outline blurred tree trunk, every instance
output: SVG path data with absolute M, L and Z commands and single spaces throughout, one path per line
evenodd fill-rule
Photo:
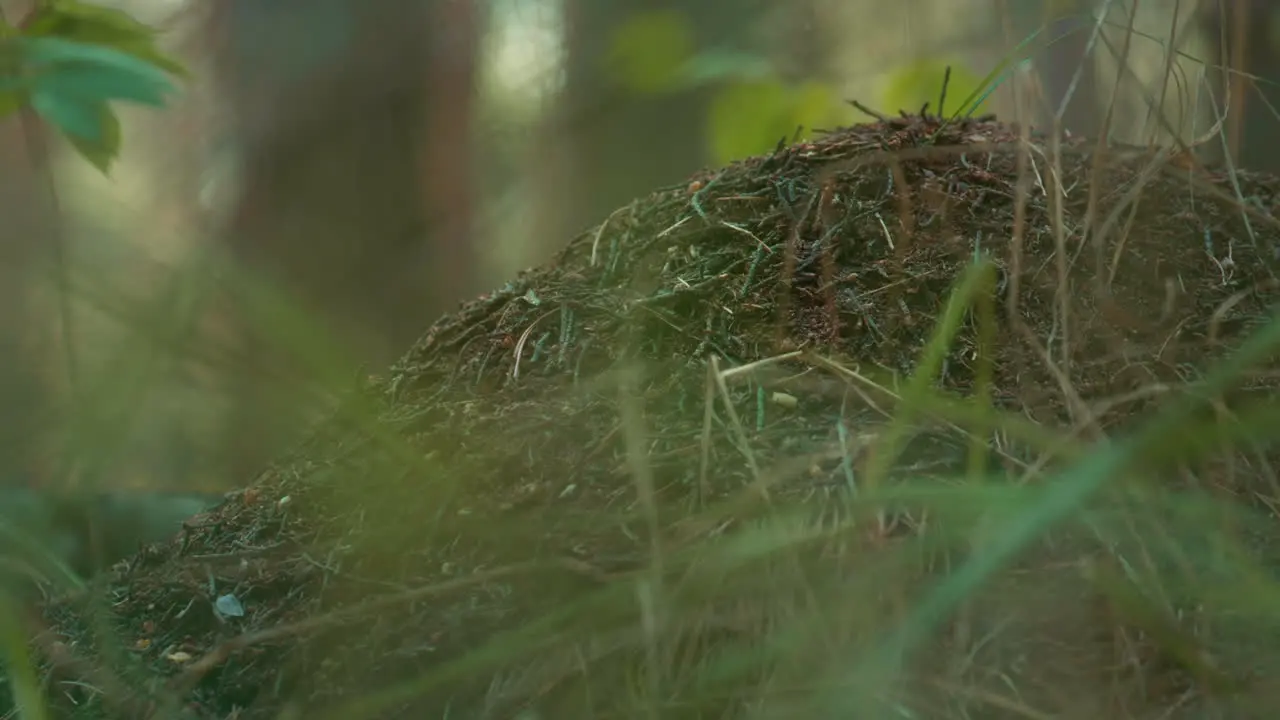
M 1047 98 L 1052 111 L 1059 114 L 1062 129 L 1077 135 L 1096 137 L 1101 130 L 1102 109 L 1099 94 L 1094 56 L 1087 48 L 1093 27 L 1091 20 L 1094 7 L 1094 0 L 1061 0 L 1049 6 L 1062 6 L 1062 11 L 1049 22 L 1048 39 L 1061 38 L 1041 54 L 1045 59 L 1042 70 Z
M 1047 128 L 1052 126 L 1055 114 L 1061 111 L 1061 128 L 1073 134 L 1095 137 L 1101 128 L 1102 107 L 1099 98 L 1094 56 L 1086 51 L 1093 28 L 1092 15 L 1095 5 L 1094 0 L 1045 0 L 1038 2 L 1023 0 L 1005 0 L 1014 20 L 1015 44 L 1043 27 L 1043 31 L 1033 46 L 1032 62 L 1040 79 L 1045 105 L 1037 115 L 1038 123 Z
M 714 86 L 643 95 L 621 86 L 607 73 L 610 44 L 617 28 L 643 14 L 671 10 L 681 13 L 691 22 L 699 50 L 736 42 L 749 33 L 766 3 L 756 0 L 564 0 L 566 62 L 564 85 L 541 131 L 537 212 L 535 236 L 548 254 L 588 227 L 605 219 L 612 211 L 662 185 L 673 183 L 706 165 L 709 157 L 705 131 L 705 114 Z
M 1232 74 L 1211 71 L 1211 79 L 1216 83 L 1218 112 L 1226 114 L 1225 128 L 1228 141 L 1228 151 L 1234 161 L 1254 170 L 1280 172 L 1280 147 L 1273 141 L 1277 133 L 1277 120 L 1274 108 L 1280 107 L 1280 91 L 1273 84 L 1280 76 L 1280 5 L 1266 0 L 1205 0 L 1201 6 L 1201 19 L 1205 34 L 1214 50 L 1206 61 L 1211 64 L 1224 64 L 1231 68 Z M 1256 82 L 1240 73 L 1257 76 L 1268 82 Z
M 211 18 L 219 78 L 234 119 L 234 142 L 240 150 L 239 195 L 222 236 L 235 264 L 289 293 L 311 317 L 336 335 L 354 358 L 380 368 L 404 352 L 436 317 L 472 290 L 470 139 L 474 67 L 480 19 L 473 0 L 294 0 L 222 0 Z M 232 321 L 256 371 L 232 370 L 235 389 L 225 451 L 238 481 L 257 469 L 300 427 L 301 399 L 278 374 L 311 380 L 280 343 L 251 330 L 253 308 L 241 306 Z
M 800 0 L 781 14 L 786 23 L 779 25 L 785 34 L 781 39 L 787 55 L 792 58 L 790 74 L 796 78 L 838 84 L 839 77 L 833 64 L 833 59 L 840 48 L 838 43 L 844 35 L 836 5 L 828 0 Z
M 39 290 L 49 288 L 48 274 L 58 256 L 55 243 L 62 242 L 62 226 L 49 175 L 48 133 L 33 115 L 23 112 L 0 118 L 0 403 L 0 484 L 41 484 L 58 479 L 53 475 L 70 468 L 49 466 L 46 455 L 56 402 L 68 369 L 57 352 L 60 342 L 56 317 L 41 307 Z M 34 0 L 0 0 L 0 11 L 9 23 L 17 26 L 35 7 Z
M 402 354 L 437 315 L 452 309 L 457 303 L 482 291 L 479 268 L 480 254 L 475 242 L 477 208 L 481 205 L 474 196 L 475 120 L 476 83 L 482 33 L 487 19 L 479 0 L 430 1 L 428 41 L 429 53 L 426 70 L 426 96 L 429 101 L 425 137 L 418 157 L 431 241 L 431 304 L 420 314 L 406 309 L 410 326 L 400 332 L 396 355 Z
M 59 225 L 44 172 L 47 159 L 27 134 L 39 129 L 15 114 L 0 120 L 0 251 L 0 400 L 0 470 L 5 478 L 33 478 L 44 474 L 38 449 L 45 439 L 41 430 L 48 422 L 53 391 L 45 369 L 51 359 L 45 331 L 49 324 L 33 300 L 39 271 L 48 268 L 52 244 L 58 240 Z

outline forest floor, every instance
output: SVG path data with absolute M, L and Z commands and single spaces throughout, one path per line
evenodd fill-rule
M 95 596 L 50 601 L 35 646 L 57 716 L 85 717 L 208 717 L 215 718 L 586 717 L 1247 718 L 1280 704 L 1274 568 L 1280 567 L 1279 485 L 1274 469 L 1276 359 L 1243 369 L 1228 389 L 1214 384 L 1214 363 L 1273 325 L 1280 264 L 1279 179 L 1196 167 L 1185 155 L 1064 140 L 1060 148 L 998 121 L 911 117 L 846 128 L 699 176 L 636 201 L 569 243 L 558 258 L 446 317 L 309 440 L 176 538 L 118 566 Z

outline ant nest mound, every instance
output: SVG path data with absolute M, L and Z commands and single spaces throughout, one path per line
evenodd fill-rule
M 517 717 L 606 717 L 661 703 L 663 717 L 745 717 L 749 708 L 804 717 L 830 716 L 832 672 L 867 654 L 1002 523 L 1019 498 L 1100 438 L 1127 433 L 1139 419 L 1186 398 L 1182 389 L 1268 322 L 1277 297 L 1277 178 L 1200 168 L 1167 153 L 1064 140 L 1060 148 L 998 121 L 913 117 L 841 129 L 683 181 L 624 207 L 569 243 L 557 258 L 447 316 L 309 441 L 183 535 L 120 566 L 109 583 L 111 623 L 127 649 L 126 670 L 112 663 L 75 603 L 50 604 L 44 614 L 74 662 L 49 651 L 39 655 L 62 678 L 93 669 L 95 681 L 52 692 L 55 703 L 79 703 L 78 717 L 140 717 L 174 698 L 197 717 L 269 718 L 289 706 L 314 717 Z M 1127 578 L 1114 561 L 1141 543 L 1113 520 L 1141 488 L 1117 488 L 1090 523 L 1069 523 L 992 577 L 956 617 L 926 633 L 868 703 L 894 703 L 923 717 L 997 716 L 1021 705 L 1050 716 L 1170 711 L 1195 714 L 1213 703 L 1266 704 L 1248 674 L 1280 666 L 1247 631 L 1219 618 L 1160 620 L 1191 654 L 1170 652 L 1146 613 L 1126 614 L 1105 589 Z M 1190 437 L 1151 462 L 1161 473 L 1132 472 L 1189 493 L 1213 487 L 1238 497 L 1242 516 L 1268 483 L 1267 452 L 1245 448 L 1205 458 Z M 1205 402 L 1204 416 L 1227 424 L 1274 394 L 1275 365 Z M 141 673 L 164 682 L 102 681 L 109 674 Z M 867 500 L 895 488 L 921 488 L 882 503 Z M 1252 538 L 1259 547 L 1280 547 L 1275 531 Z M 1190 626 L 1218 623 L 1210 636 Z

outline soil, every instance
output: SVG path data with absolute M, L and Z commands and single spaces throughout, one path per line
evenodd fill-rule
M 383 376 L 372 378 L 332 421 L 172 542 L 147 549 L 103 579 L 105 605 L 67 597 L 44 605 L 36 650 L 58 715 L 81 718 L 179 716 L 173 697 L 190 717 L 603 717 L 633 714 L 651 688 L 654 645 L 665 647 L 661 717 L 826 716 L 810 705 L 820 693 L 777 690 L 833 666 L 835 649 L 802 637 L 804 652 L 773 651 L 761 664 L 712 674 L 712 662 L 756 657 L 789 619 L 824 617 L 790 573 L 854 583 L 884 577 L 884 618 L 944 571 L 940 563 L 917 563 L 914 577 L 895 583 L 903 549 L 926 536 L 924 512 L 909 502 L 865 516 L 848 536 L 788 554 L 788 566 L 740 547 L 731 563 L 715 553 L 784 509 L 829 522 L 859 487 L 911 478 L 935 482 L 984 467 L 1029 488 L 1092 441 L 1122 435 L 1149 414 L 1183 398 L 1185 386 L 1267 321 L 1280 294 L 1277 178 L 1202 168 L 1185 155 L 1065 139 L 1058 150 L 1034 134 L 1019 176 L 1019 129 L 988 118 L 946 123 L 934 117 L 905 117 L 833 131 L 693 178 L 636 201 L 569 243 L 554 262 L 526 273 L 441 320 Z M 1205 639 L 1191 655 L 1171 653 L 1143 614 L 1126 615 L 1069 560 L 1093 557 L 1091 578 L 1110 577 L 1097 541 L 1052 547 L 997 580 L 965 618 L 933 636 L 894 697 L 920 717 L 1204 717 L 1249 717 L 1274 703 L 1276 659 L 1233 642 L 1230 658 Z M 1170 486 L 1233 498 L 1243 517 L 1269 519 L 1277 485 L 1263 449 L 1192 459 L 1195 437 L 1159 459 Z M 929 388 L 953 398 L 978 397 L 1024 421 L 1025 434 L 994 430 L 961 402 L 915 411 L 909 377 L 921 363 L 957 282 L 981 258 L 990 264 Z M 1275 393 L 1276 364 L 1253 370 L 1229 395 L 1206 400 L 1206 413 L 1250 412 Z M 645 589 L 662 582 L 677 607 L 660 633 L 649 625 Z M 959 652 L 961 638 L 1016 615 L 1020 619 L 988 649 Z M 878 450 L 892 419 L 910 410 L 913 420 L 896 454 Z M 836 614 L 816 637 L 856 636 Z M 1257 535 L 1261 556 L 1280 558 L 1273 530 Z M 1200 639 L 1190 615 L 1178 614 L 1171 633 Z M 121 641 L 114 649 L 91 631 L 96 617 Z

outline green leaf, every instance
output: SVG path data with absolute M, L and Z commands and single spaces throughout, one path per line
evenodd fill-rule
M 791 116 L 789 124 L 792 131 L 799 127 L 805 128 L 802 137 L 807 137 L 814 128 L 828 128 L 851 122 L 853 113 L 849 105 L 843 101 L 835 87 L 831 84 L 810 80 L 791 90 Z
M 771 61 L 766 57 L 751 54 L 722 50 L 708 50 L 697 54 L 686 62 L 680 70 L 680 82 L 683 87 L 694 88 L 726 80 L 752 81 L 766 80 L 776 73 Z
M 38 114 L 68 135 L 85 142 L 102 145 L 93 155 L 103 158 L 110 154 L 112 145 L 104 119 L 104 103 L 115 100 L 126 100 L 163 107 L 166 94 L 175 89 L 168 76 L 147 62 L 109 48 L 53 38 L 24 38 L 21 42 L 22 56 L 26 66 L 26 80 L 31 104 Z
M 51 37 L 108 47 L 142 60 L 171 74 L 185 78 L 189 76 L 182 64 L 158 49 L 156 41 L 157 31 L 120 10 L 69 0 L 55 0 L 44 5 L 36 11 L 27 25 L 24 35 L 28 37 Z
M 681 70 L 695 53 L 695 40 L 692 27 L 685 14 L 674 10 L 641 13 L 617 27 L 610 41 L 605 61 L 608 75 L 624 87 L 637 93 L 661 93 L 677 87 L 681 81 Z
M 783 136 L 789 136 L 795 129 L 790 123 L 790 100 L 787 88 L 775 79 L 762 81 L 733 83 L 720 89 L 711 100 L 708 117 L 708 133 L 713 159 L 718 165 L 770 150 Z
M 177 90 L 169 76 L 187 77 L 185 67 L 157 49 L 155 31 L 122 11 L 70 0 L 54 0 L 40 4 L 20 34 L 7 26 L 0 27 L 0 43 L 5 61 L 0 68 L 0 118 L 13 113 L 28 104 L 43 120 L 58 128 L 83 158 L 106 175 L 119 154 L 122 142 L 121 122 L 109 104 L 116 99 L 163 107 L 167 95 Z
M 918 60 L 898 69 L 891 74 L 882 99 L 881 108 L 891 113 L 902 111 L 917 113 L 927 102 L 932 113 L 937 113 L 947 67 L 951 66 L 951 75 L 947 87 L 947 100 L 942 112 L 947 112 L 948 108 L 962 112 L 986 112 L 985 97 L 981 92 L 984 87 L 984 80 L 958 63 L 936 58 Z
M 173 89 L 173 84 L 162 70 L 149 62 L 108 47 L 57 38 L 42 37 L 38 38 L 24 38 L 20 41 L 23 60 L 30 70 L 38 72 L 47 69 L 47 65 L 79 63 L 88 63 L 107 69 L 133 74 L 157 86 L 163 86 Z
M 712 156 L 715 162 L 724 164 L 747 156 L 771 151 L 780 140 L 793 138 L 798 128 L 803 130 L 802 137 L 816 127 L 830 127 L 848 120 L 852 116 L 831 85 L 813 81 L 794 87 L 785 85 L 776 79 L 732 83 L 723 87 L 712 98 L 707 121 Z
M 31 106 L 41 118 L 54 125 L 68 135 L 78 137 L 91 142 L 104 142 L 106 135 L 102 122 L 101 104 L 82 98 L 54 92 L 49 92 L 38 87 L 31 93 L 30 100 Z
M 101 104 L 99 108 L 101 135 L 96 141 L 65 133 L 67 140 L 82 157 L 105 175 L 109 173 L 112 164 L 118 158 L 122 144 L 122 130 L 119 118 L 107 104 Z
M 105 102 L 115 100 L 126 100 L 156 106 L 163 106 L 166 92 L 173 88 L 163 77 L 159 83 L 154 75 L 141 75 L 131 72 L 89 63 L 68 63 L 55 66 L 35 76 L 34 85 L 42 92 L 70 96 L 89 101 Z

